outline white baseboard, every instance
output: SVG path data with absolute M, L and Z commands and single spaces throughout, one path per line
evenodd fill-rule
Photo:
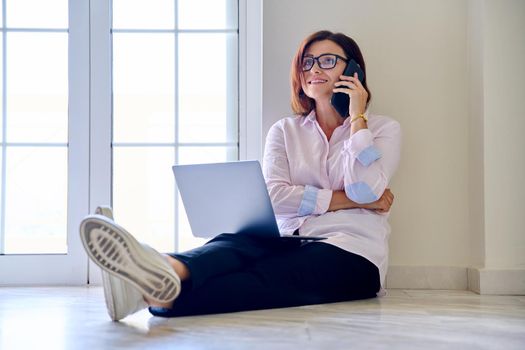
M 525 269 L 492 269 L 469 267 L 441 266 L 404 266 L 394 265 L 389 267 L 386 279 L 386 288 L 397 289 L 434 289 L 457 290 L 470 290 L 479 294 L 486 295 L 525 295 Z
M 458 290 L 466 290 L 468 286 L 467 268 L 463 267 L 459 267 L 439 266 L 435 267 L 431 266 L 398 266 L 394 265 L 389 267 L 386 279 L 386 288 L 399 289 L 435 289 Z
M 475 268 L 468 268 L 468 282 L 469 290 L 473 291 L 479 294 L 488 295 L 525 295 L 525 269 L 497 269 Z

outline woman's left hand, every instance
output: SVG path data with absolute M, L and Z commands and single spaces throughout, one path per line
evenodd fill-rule
M 363 205 L 362 207 L 363 209 L 367 209 L 374 210 L 379 213 L 386 213 L 391 210 L 390 209 L 394 201 L 394 196 L 392 192 L 391 192 L 389 188 L 386 188 L 384 192 L 380 198 L 377 201 Z
M 350 96 L 349 111 L 349 115 L 352 117 L 356 116 L 365 112 L 368 95 L 366 90 L 361 83 L 358 78 L 357 73 L 354 73 L 354 77 L 341 75 L 339 78 L 341 79 L 339 82 L 335 83 L 335 87 L 333 90 L 334 93 L 339 92 L 345 93 Z

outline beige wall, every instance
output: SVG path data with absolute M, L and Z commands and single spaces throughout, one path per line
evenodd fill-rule
M 470 109 L 469 118 L 469 208 L 470 262 L 473 267 L 484 267 L 485 256 L 484 215 L 484 143 L 483 126 L 484 128 L 483 71 L 483 6 L 479 0 L 469 0 L 469 8 L 467 22 L 468 33 L 467 38 L 467 46 L 469 82 L 469 105 Z
M 263 136 L 274 122 L 290 113 L 289 100 L 289 72 L 291 59 L 301 40 L 311 32 L 321 29 L 341 31 L 354 38 L 361 47 L 366 61 L 370 87 L 373 95 L 372 112 L 391 116 L 401 123 L 404 135 L 401 165 L 392 185 L 396 200 L 391 219 L 392 228 L 390 261 L 392 265 L 425 266 L 470 266 L 473 259 L 470 249 L 472 237 L 469 227 L 469 124 L 469 85 L 467 45 L 468 1 L 418 0 L 391 1 L 387 0 L 326 0 L 321 2 L 298 0 L 264 0 L 263 17 Z
M 485 1 L 482 10 L 484 26 L 483 60 L 484 136 L 484 165 L 485 179 L 484 183 L 485 203 L 485 267 L 491 269 L 514 268 L 525 268 L 525 92 L 525 0 L 506 0 L 504 1 Z

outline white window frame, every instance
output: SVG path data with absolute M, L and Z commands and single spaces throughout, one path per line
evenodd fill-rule
M 69 0 L 69 99 L 68 182 L 68 209 L 67 232 L 68 254 L 20 255 L 0 255 L 0 285 L 83 285 L 87 283 L 97 284 L 101 282 L 99 269 L 89 262 L 79 239 L 78 226 L 83 217 L 94 210 L 97 205 L 111 202 L 111 40 L 109 30 L 111 23 L 110 1 L 105 0 Z M 262 154 L 262 0 L 239 0 L 239 136 L 239 156 L 241 160 L 252 159 L 261 160 Z
M 263 0 L 240 0 L 239 3 L 239 156 L 240 160 L 262 160 L 262 95 L 263 73 L 262 68 L 263 46 Z
M 66 284 L 78 285 L 86 282 L 87 263 L 78 232 L 78 224 L 88 211 L 89 167 L 89 133 L 86 132 L 89 128 L 89 1 L 83 1 L 69 0 L 69 25 L 68 46 L 69 58 L 68 71 L 69 75 L 68 98 L 69 103 L 68 142 L 68 186 L 67 205 L 68 209 L 67 228 L 67 238 L 68 254 L 49 254 L 33 255 L 29 254 L 7 255 L 0 255 L 0 285 L 10 285 L 45 284 L 49 285 Z

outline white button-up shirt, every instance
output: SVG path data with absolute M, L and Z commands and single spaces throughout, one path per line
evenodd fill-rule
M 369 203 L 379 199 L 387 187 L 399 163 L 401 139 L 401 129 L 399 123 L 389 117 L 368 114 L 368 129 L 359 130 L 351 136 L 349 118 L 340 126 L 335 129 L 329 141 L 317 121 L 314 110 L 307 116 L 295 116 L 281 119 L 271 127 L 267 136 L 263 164 L 263 171 L 280 230 L 282 234 L 291 234 L 298 228 L 301 235 L 321 236 L 328 237 L 325 242 L 366 258 L 378 267 L 382 286 L 384 285 L 388 262 L 388 239 L 390 232 L 390 227 L 387 221 L 389 215 L 365 209 L 350 209 L 327 212 L 333 191 L 344 189 L 349 199 L 358 203 Z

